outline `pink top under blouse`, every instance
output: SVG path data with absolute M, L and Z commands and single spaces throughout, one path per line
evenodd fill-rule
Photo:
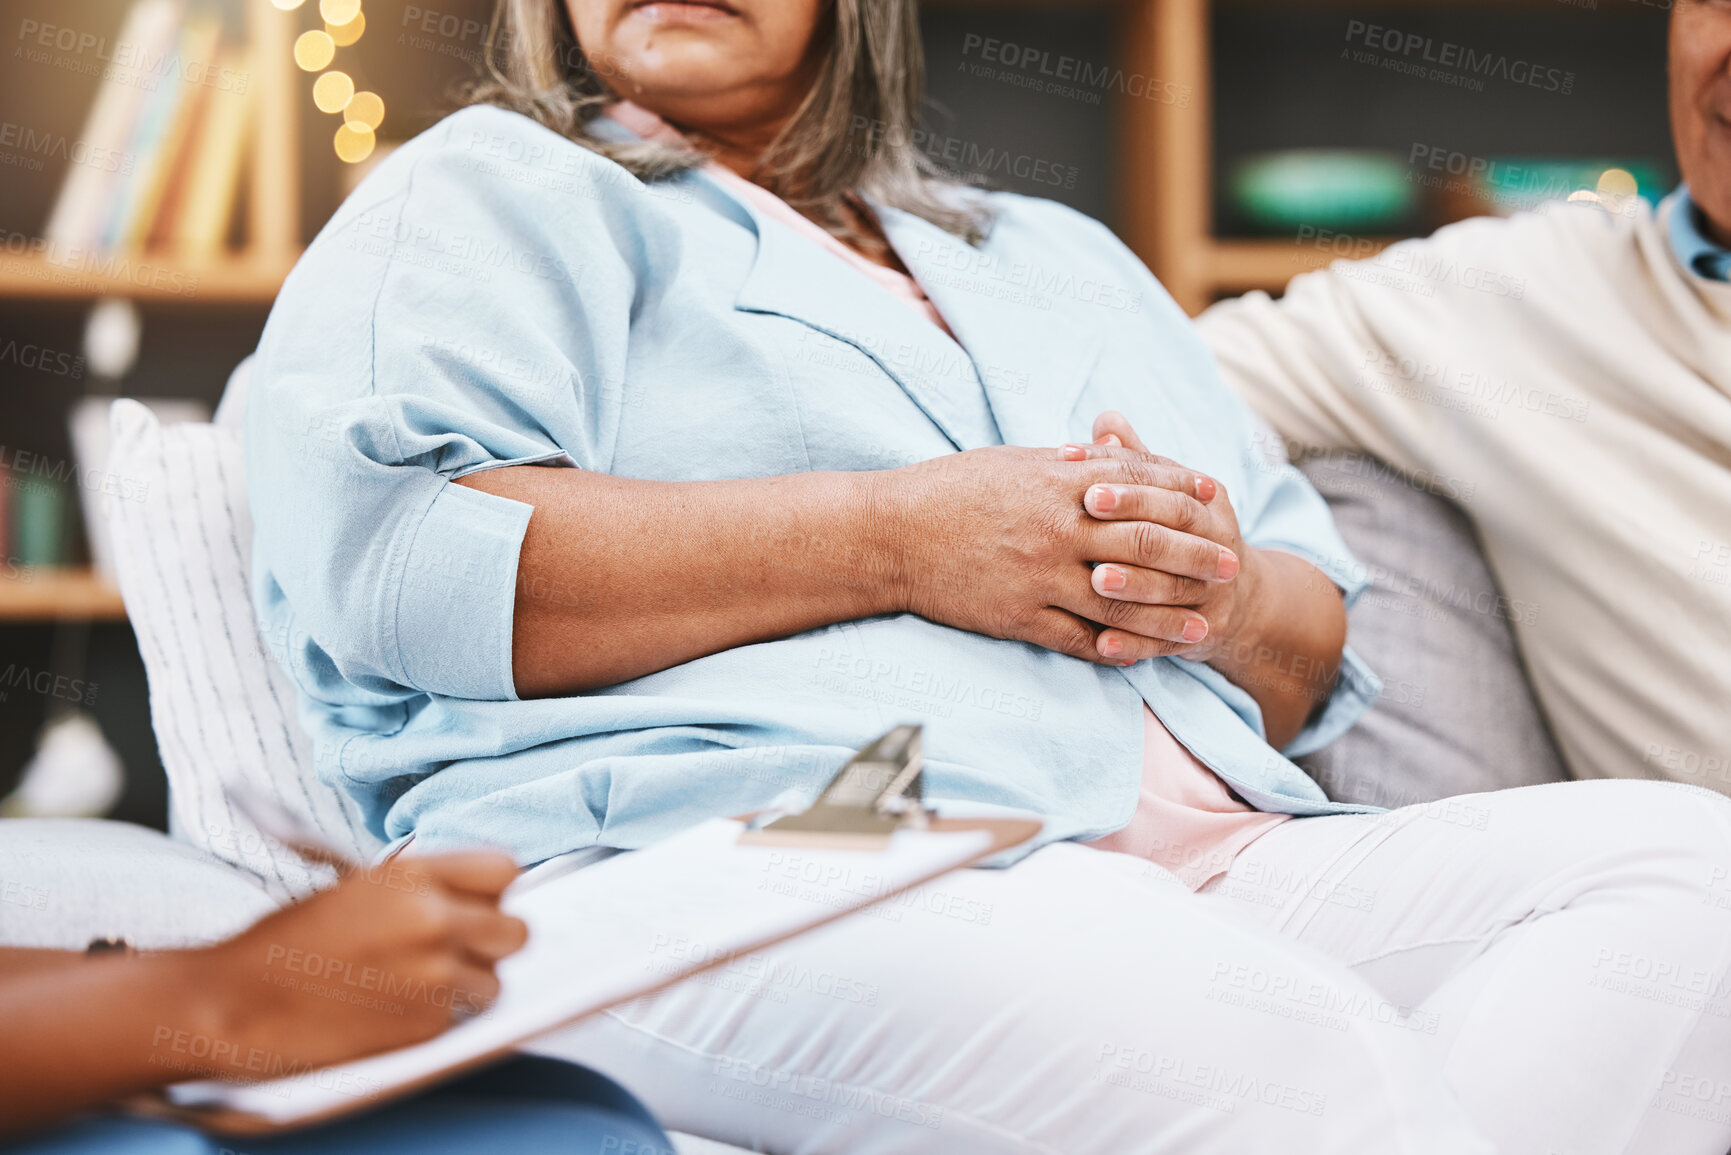
M 1142 776 L 1137 806 L 1127 826 L 1087 845 L 1144 858 L 1170 870 L 1193 891 L 1227 870 L 1238 853 L 1268 830 L 1288 820 L 1290 816 L 1258 812 L 1235 796 L 1222 780 L 1176 740 L 1147 705 L 1143 705 L 1144 739 Z M 711 161 L 702 171 L 748 201 L 754 208 L 848 262 L 900 300 L 954 336 L 937 309 L 914 278 L 898 270 L 876 264 L 791 207 L 778 196 Z M 607 114 L 643 139 L 683 140 L 678 131 L 657 115 L 630 102 L 619 102 Z

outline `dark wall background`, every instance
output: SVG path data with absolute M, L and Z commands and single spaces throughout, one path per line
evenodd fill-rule
M 1101 6 L 1074 6 L 990 11 L 972 7 L 934 9 L 925 15 L 928 102 L 926 150 L 930 156 L 959 155 L 974 162 L 950 166 L 960 174 L 982 174 L 990 187 L 1059 200 L 1101 220 L 1112 214 L 1116 104 L 1107 94 L 1078 84 L 1074 93 L 1050 95 L 1015 82 L 1040 73 L 1036 65 L 1027 69 L 991 68 L 992 76 L 975 75 L 969 67 L 982 64 L 980 45 L 988 38 L 1041 52 L 1048 62 L 1066 57 L 1103 69 L 1114 62 L 1112 13 Z
M 1674 178 L 1666 97 L 1666 41 L 1668 17 L 1663 9 L 1626 0 L 1596 0 L 1596 8 L 1563 3 L 1518 3 L 1459 7 L 1220 4 L 1215 17 L 1216 170 L 1225 175 L 1237 158 L 1255 152 L 1301 147 L 1387 150 L 1407 159 L 1416 145 L 1477 157 L 1648 158 Z M 1349 55 L 1363 40 L 1346 38 L 1352 20 L 1574 75 L 1569 94 L 1491 78 L 1479 92 L 1365 65 Z M 1232 210 L 1222 201 L 1216 209 L 1224 231 L 1236 231 Z

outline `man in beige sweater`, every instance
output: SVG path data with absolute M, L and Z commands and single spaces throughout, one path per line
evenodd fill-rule
M 1671 27 L 1671 114 L 1684 186 L 1655 210 L 1633 197 L 1558 205 L 1508 220 L 1479 219 L 1293 280 L 1279 303 L 1259 292 L 1214 307 L 1199 321 L 1228 378 L 1297 450 L 1365 450 L 1416 476 L 1451 481 L 1511 602 L 1528 607 L 1513 623 L 1538 694 L 1571 771 L 1579 777 L 1665 777 L 1731 793 L 1731 283 L 1731 3 L 1677 0 Z

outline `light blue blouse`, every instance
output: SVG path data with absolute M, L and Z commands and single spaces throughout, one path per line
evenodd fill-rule
M 478 106 L 452 116 L 387 159 L 335 215 L 285 283 L 260 344 L 246 426 L 248 480 L 256 522 L 254 593 L 267 635 L 280 641 L 324 779 L 354 794 L 384 837 L 413 834 L 431 848 L 486 841 L 530 863 L 579 846 L 639 847 L 704 818 L 759 807 L 791 787 L 813 795 L 854 749 L 901 721 L 926 725 L 926 797 L 975 811 L 1030 810 L 1046 817 L 1045 840 L 1100 837 L 1126 824 L 1138 800 L 1143 700 L 1187 747 L 1258 808 L 1300 815 L 1346 811 L 1264 740 L 1256 702 L 1209 667 L 1168 659 L 1116 670 L 899 615 L 859 620 L 713 655 L 597 692 L 524 702 L 513 693 L 511 645 L 518 553 L 531 508 L 450 483 L 476 471 L 536 461 L 637 478 L 685 481 L 897 467 L 974 447 L 1083 439 L 1101 409 L 1122 409 L 1155 450 L 1222 480 L 1250 543 L 1307 557 L 1354 598 L 1364 584 L 1323 503 L 1219 380 L 1205 345 L 1143 265 L 1102 226 L 1052 202 L 995 194 L 996 227 L 977 250 L 916 217 L 885 209 L 887 236 L 957 335 L 955 341 L 853 267 L 742 203 L 699 172 L 646 187 L 618 166 L 514 113 Z M 1379 690 L 1374 675 L 1349 656 L 1331 702 L 1286 755 L 1317 749 L 1352 725 Z M 762 554 L 791 565 L 825 542 L 764 536 Z M 525 595 L 569 599 L 575 587 L 550 579 Z

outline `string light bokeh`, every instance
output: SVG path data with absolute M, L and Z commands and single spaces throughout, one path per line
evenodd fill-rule
M 1570 194 L 1567 199 L 1570 203 L 1596 203 L 1613 212 L 1622 213 L 1627 212 L 1639 194 L 1639 181 L 1633 174 L 1623 168 L 1611 168 L 1604 171 L 1598 180 L 1596 190 L 1581 189 Z
M 345 72 L 331 68 L 338 50 L 356 45 L 366 29 L 361 0 L 318 0 L 318 12 L 324 23 L 324 30 L 309 30 L 295 40 L 293 54 L 297 66 L 308 73 L 319 73 L 311 88 L 314 105 L 323 113 L 343 116 L 343 122 L 332 137 L 336 155 L 345 163 L 358 163 L 370 156 L 376 146 L 376 131 L 382 124 L 386 110 L 381 96 L 370 91 L 357 91 L 353 79 Z M 270 0 L 275 7 L 286 11 L 300 8 L 307 0 Z

